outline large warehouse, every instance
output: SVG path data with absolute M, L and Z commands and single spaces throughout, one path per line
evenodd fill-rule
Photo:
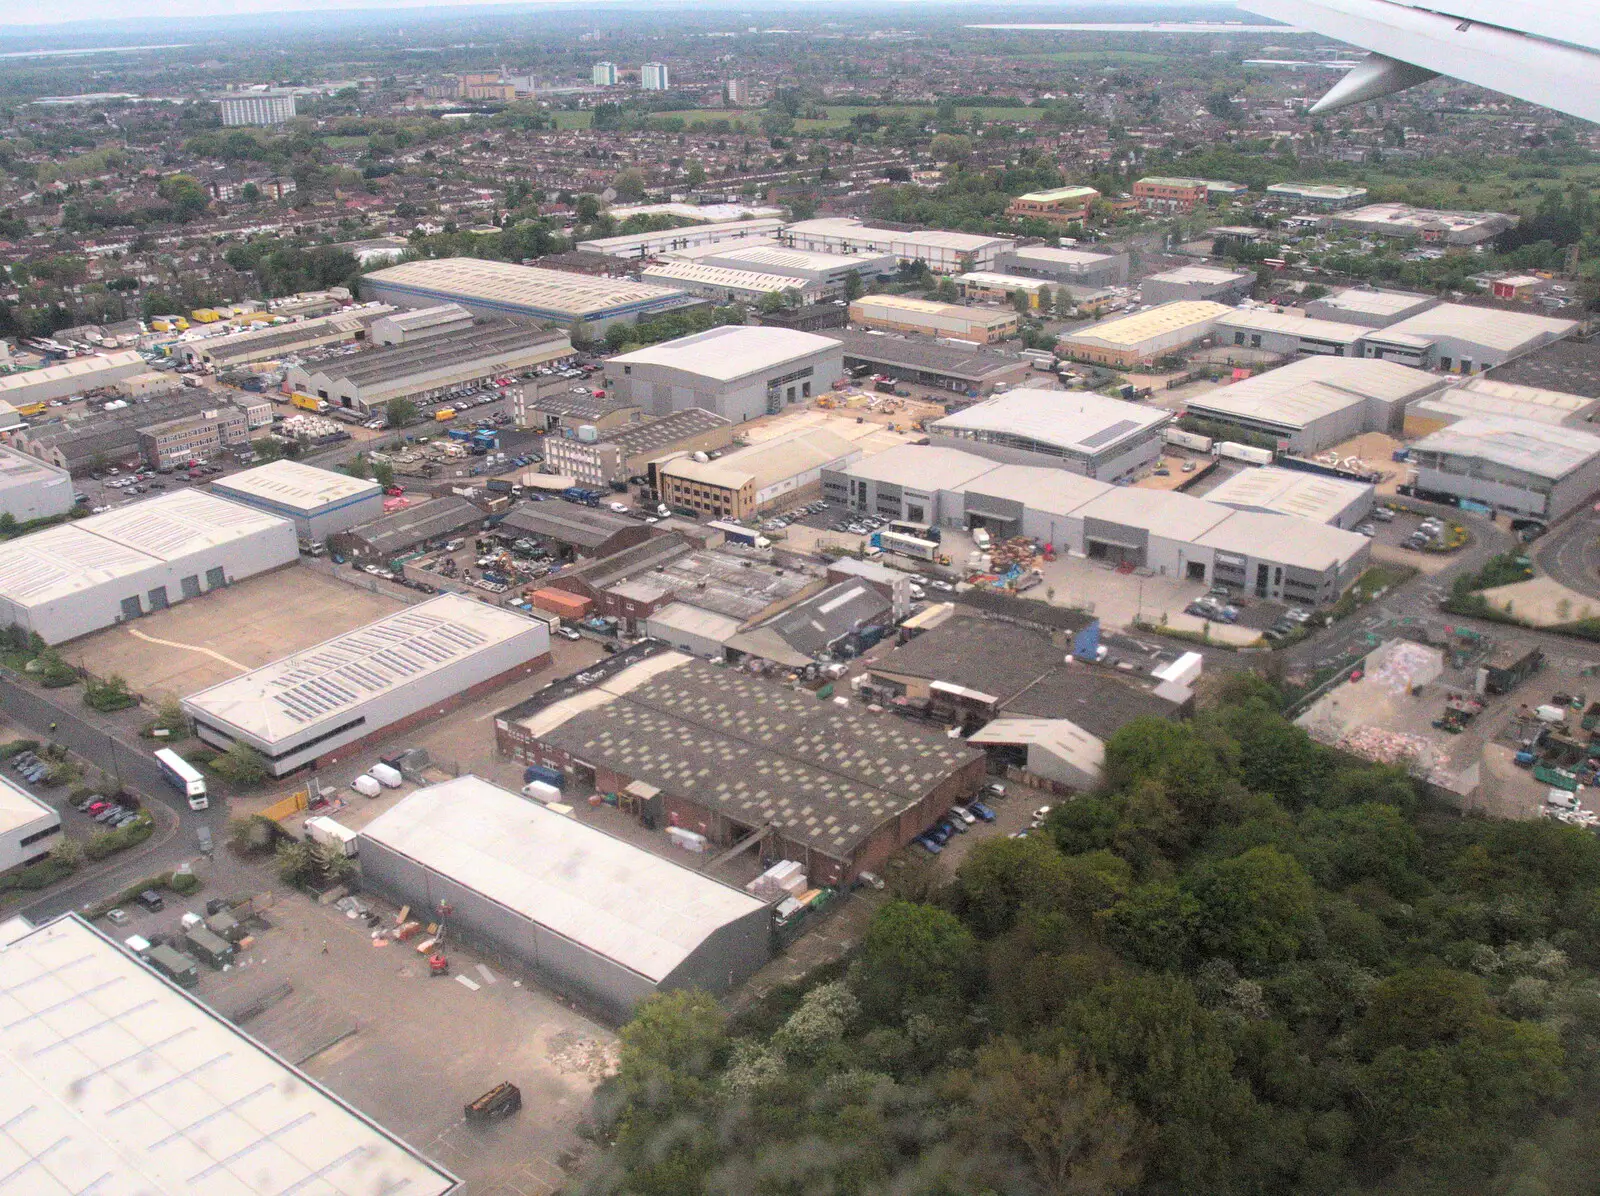
M 383 516 L 383 490 L 376 482 L 286 459 L 275 461 L 212 482 L 211 491 L 225 498 L 292 520 L 301 539 L 323 541 L 330 534 Z
M 893 380 L 940 388 L 973 397 L 991 394 L 998 385 L 1017 385 L 1031 376 L 1033 364 L 1030 360 L 985 347 L 940 343 L 921 337 L 914 338 L 843 329 L 825 334 L 843 345 L 845 370 L 853 376 L 868 372 L 886 375 Z
M 132 350 L 121 350 L 101 356 L 78 358 L 59 364 L 0 376 L 0 399 L 17 408 L 82 394 L 90 390 L 109 387 L 119 380 L 144 372 L 149 368 L 139 353 Z
M 1519 217 L 1500 213 L 1451 211 L 1418 208 L 1402 203 L 1377 203 L 1332 215 L 1327 222 L 1332 228 L 1386 237 L 1457 246 L 1473 245 L 1490 240 L 1518 224 Z
M 372 740 L 427 721 L 510 680 L 533 673 L 549 663 L 549 631 L 544 623 L 455 594 L 444 594 L 400 611 L 187 697 L 181 702 L 202 741 L 222 751 L 243 742 L 263 755 L 273 776 L 283 776 L 302 766 L 332 764 L 360 750 Z
M 1465 418 L 1476 416 L 1517 418 L 1550 425 L 1581 426 L 1594 411 L 1596 400 L 1586 396 L 1504 382 L 1480 375 L 1458 380 L 1441 392 L 1407 405 L 1404 429 L 1407 438 L 1420 437 Z
M 1205 500 L 1241 510 L 1296 516 L 1339 528 L 1353 529 L 1366 519 L 1376 502 L 1374 485 L 1309 472 L 1268 466 L 1245 469 L 1228 478 L 1205 494 Z
M 1384 332 L 1424 338 L 1434 343 L 1438 369 L 1468 374 L 1484 371 L 1570 335 L 1580 326 L 1576 321 L 1492 308 L 1443 303 L 1388 326 Z
M 150 613 L 250 576 L 298 561 L 295 529 L 289 521 L 202 492 L 179 491 L 0 543 L 0 624 L 16 623 L 54 645 Z
M 1256 275 L 1252 272 L 1197 265 L 1186 265 L 1147 277 L 1139 283 L 1141 297 L 1144 303 L 1155 304 L 1179 301 L 1210 300 L 1230 304 L 1249 296 L 1256 283 Z
M 695 302 L 678 289 L 620 279 L 583 275 L 484 259 L 452 258 L 409 262 L 369 273 L 361 278 L 362 296 L 413 309 L 454 301 L 480 317 L 517 317 L 556 323 L 565 331 L 576 325 L 591 339 L 602 336 L 612 323 L 634 323 L 641 318 Z
M 603 254 L 611 257 L 636 261 L 670 254 L 675 251 L 699 247 L 741 242 L 749 239 L 768 240 L 779 232 L 784 222 L 776 218 L 757 218 L 753 219 L 707 223 L 650 232 L 618 235 L 579 242 L 575 247 L 577 251 Z
M 798 303 L 814 303 L 823 296 L 822 284 L 785 275 L 703 262 L 669 261 L 645 267 L 640 276 L 646 281 L 677 287 L 689 293 L 710 299 L 721 304 L 757 304 L 769 296 L 791 294 Z
M 518 374 L 572 356 L 572 343 L 564 331 L 544 331 L 525 321 L 497 320 L 402 344 L 381 346 L 364 352 L 295 365 L 287 371 L 286 381 L 292 390 L 325 400 L 335 406 L 370 414 L 395 398 L 423 401 L 449 394 L 460 387 L 480 383 L 505 374 Z
M 1555 521 L 1600 492 L 1600 437 L 1593 433 L 1520 418 L 1478 416 L 1465 418 L 1422 438 L 1410 447 L 1416 487 L 1422 493 L 1474 501 L 1516 515 Z
M 1240 309 L 1218 320 L 1215 326 L 1216 343 L 1220 346 L 1245 347 L 1255 351 L 1291 357 L 1303 355 L 1322 355 L 1340 357 L 1366 357 L 1364 337 L 1372 330 L 1363 326 L 1310 318 L 1259 308 Z
M 994 463 L 973 453 L 935 446 L 901 446 L 826 475 L 824 494 L 854 509 L 896 519 L 958 527 L 983 527 L 999 538 L 1025 535 L 1053 545 L 1058 552 L 1196 582 L 1211 581 L 1266 597 L 1319 605 L 1335 600 L 1363 569 L 1371 548 L 1367 538 L 1300 515 L 1246 510 L 1177 492 L 1113 485 L 1054 469 Z
M 0 1120 L 7 1126 L 5 1190 L 18 1196 L 73 1193 L 130 1194 L 226 1193 L 230 1196 L 402 1192 L 407 1196 L 444 1196 L 459 1189 L 458 1179 L 267 1048 L 74 913 L 8 936 L 0 955 L 0 1018 L 7 1030 L 0 1048 Z
M 183 363 L 212 365 L 220 371 L 259 361 L 267 361 L 328 346 L 364 340 L 375 323 L 396 310 L 387 304 L 368 304 L 326 316 L 307 319 L 285 325 L 276 325 L 223 335 L 214 335 L 180 342 L 172 348 L 172 356 Z
M 636 403 L 648 414 L 658 416 L 692 407 L 706 408 L 738 423 L 777 412 L 788 405 L 805 402 L 829 390 L 843 372 L 843 355 L 839 343 L 825 336 L 773 327 L 726 325 L 609 358 L 605 372 L 618 398 Z
M 716 245 L 714 253 L 696 255 L 694 259 L 701 264 L 780 275 L 815 285 L 825 294 L 836 294 L 843 291 L 850 275 L 857 275 L 865 281 L 896 273 L 899 261 L 893 254 L 871 255 L 851 255 L 804 251 L 776 245 L 745 242 Z
M 1385 327 L 1438 305 L 1442 301 L 1436 296 L 1355 286 L 1308 302 L 1305 306 L 1308 317 L 1375 328 Z
M 1151 362 L 1158 357 L 1193 346 L 1209 336 L 1218 320 L 1234 309 L 1209 301 L 1181 301 L 1159 305 L 1149 310 L 1110 318 L 1061 338 L 1058 350 L 1074 359 L 1125 369 Z
M 8 514 L 19 523 L 61 515 L 71 510 L 75 504 L 73 483 L 68 471 L 6 446 L 0 446 L 0 513 Z
M 850 304 L 849 315 L 851 322 L 865 327 L 895 332 L 907 332 L 980 344 L 989 344 L 1016 334 L 1019 326 L 1019 315 L 1015 310 L 964 306 L 899 295 L 867 295 Z
M 786 246 L 807 251 L 851 255 L 893 256 L 902 262 L 922 261 L 935 273 L 952 274 L 994 268 L 998 256 L 1013 247 L 1014 241 L 1007 238 L 934 230 L 900 230 L 870 226 L 855 218 L 819 218 L 788 225 L 779 232 L 779 239 Z
M 1058 248 L 1046 246 L 1026 246 L 1011 249 L 999 256 L 995 268 L 1005 273 L 1033 276 L 1078 288 L 1099 288 L 1124 284 L 1128 280 L 1130 261 L 1126 253 L 1108 253 L 1077 248 Z
M 984 758 L 961 742 L 852 705 L 845 708 L 748 673 L 717 667 L 674 651 L 654 655 L 518 719 L 518 726 L 496 724 L 500 749 L 527 763 L 544 763 L 571 773 L 580 786 L 621 793 L 650 789 L 666 823 L 699 833 L 716 845 L 731 845 L 767 827 L 766 853 L 801 862 L 812 885 L 846 886 L 862 870 L 881 871 L 890 856 L 976 790 L 984 776 Z
M 1253 377 L 1194 396 L 1186 402 L 1189 415 L 1283 440 L 1293 452 L 1314 452 L 1369 430 L 1395 434 L 1401 430 L 1406 404 L 1444 389 L 1445 379 L 1392 362 L 1313 355 Z
M 1088 477 L 1109 481 L 1138 474 L 1154 463 L 1162 449 L 1162 430 L 1173 416 L 1163 409 L 1107 398 L 1087 392 L 1021 388 L 991 398 L 926 426 L 933 444 L 959 449 L 1000 462 L 1033 465 L 1054 465 Z
M 721 994 L 746 979 L 767 961 L 771 952 L 771 915 L 765 902 L 738 889 L 471 775 L 415 791 L 362 829 L 358 843 L 364 883 L 444 923 L 450 937 L 483 944 L 525 964 L 548 983 L 621 1021 L 653 993 L 690 988 Z

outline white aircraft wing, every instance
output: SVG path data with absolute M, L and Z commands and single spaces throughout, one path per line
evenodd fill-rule
M 1400 0 L 1239 0 L 1243 8 L 1371 50 L 1373 55 L 1345 77 L 1311 111 L 1322 112 L 1385 96 L 1443 74 L 1600 124 L 1600 7 L 1589 0 L 1435 0 L 1427 7 Z

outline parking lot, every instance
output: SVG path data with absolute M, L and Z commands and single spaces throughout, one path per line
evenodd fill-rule
M 65 650 L 71 661 L 102 677 L 120 675 L 150 701 L 187 695 L 374 620 L 405 605 L 398 597 L 350 586 L 317 569 L 296 565 L 244 580 L 131 622 L 102 630 L 75 642 Z

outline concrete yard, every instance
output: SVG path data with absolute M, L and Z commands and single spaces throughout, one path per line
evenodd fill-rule
M 425 959 L 406 943 L 375 945 L 365 924 L 297 894 L 281 898 L 266 914 L 271 925 L 224 974 L 204 969 L 197 995 L 226 1015 L 241 1020 L 243 1029 L 467 1182 L 466 1190 L 491 1196 L 546 1196 L 564 1182 L 565 1167 L 583 1146 L 575 1133 L 596 1083 L 615 1065 L 616 1038 L 607 1028 L 569 1007 L 505 961 L 477 955 L 445 940 L 452 977 L 430 977 Z M 508 1078 L 522 1089 L 524 1110 L 502 1123 L 481 1129 L 464 1124 L 463 1104 Z M 365 896 L 361 898 L 393 925 L 394 908 Z
M 150 701 L 186 696 L 391 613 L 405 604 L 397 598 L 339 580 L 311 568 L 294 566 L 252 578 L 130 623 L 103 630 L 65 647 L 64 656 L 99 676 L 120 675 Z

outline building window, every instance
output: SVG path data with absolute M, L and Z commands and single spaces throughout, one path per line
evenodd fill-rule
M 22 838 L 18 842 L 19 847 L 26 847 L 47 838 L 61 833 L 61 827 L 59 823 Z

